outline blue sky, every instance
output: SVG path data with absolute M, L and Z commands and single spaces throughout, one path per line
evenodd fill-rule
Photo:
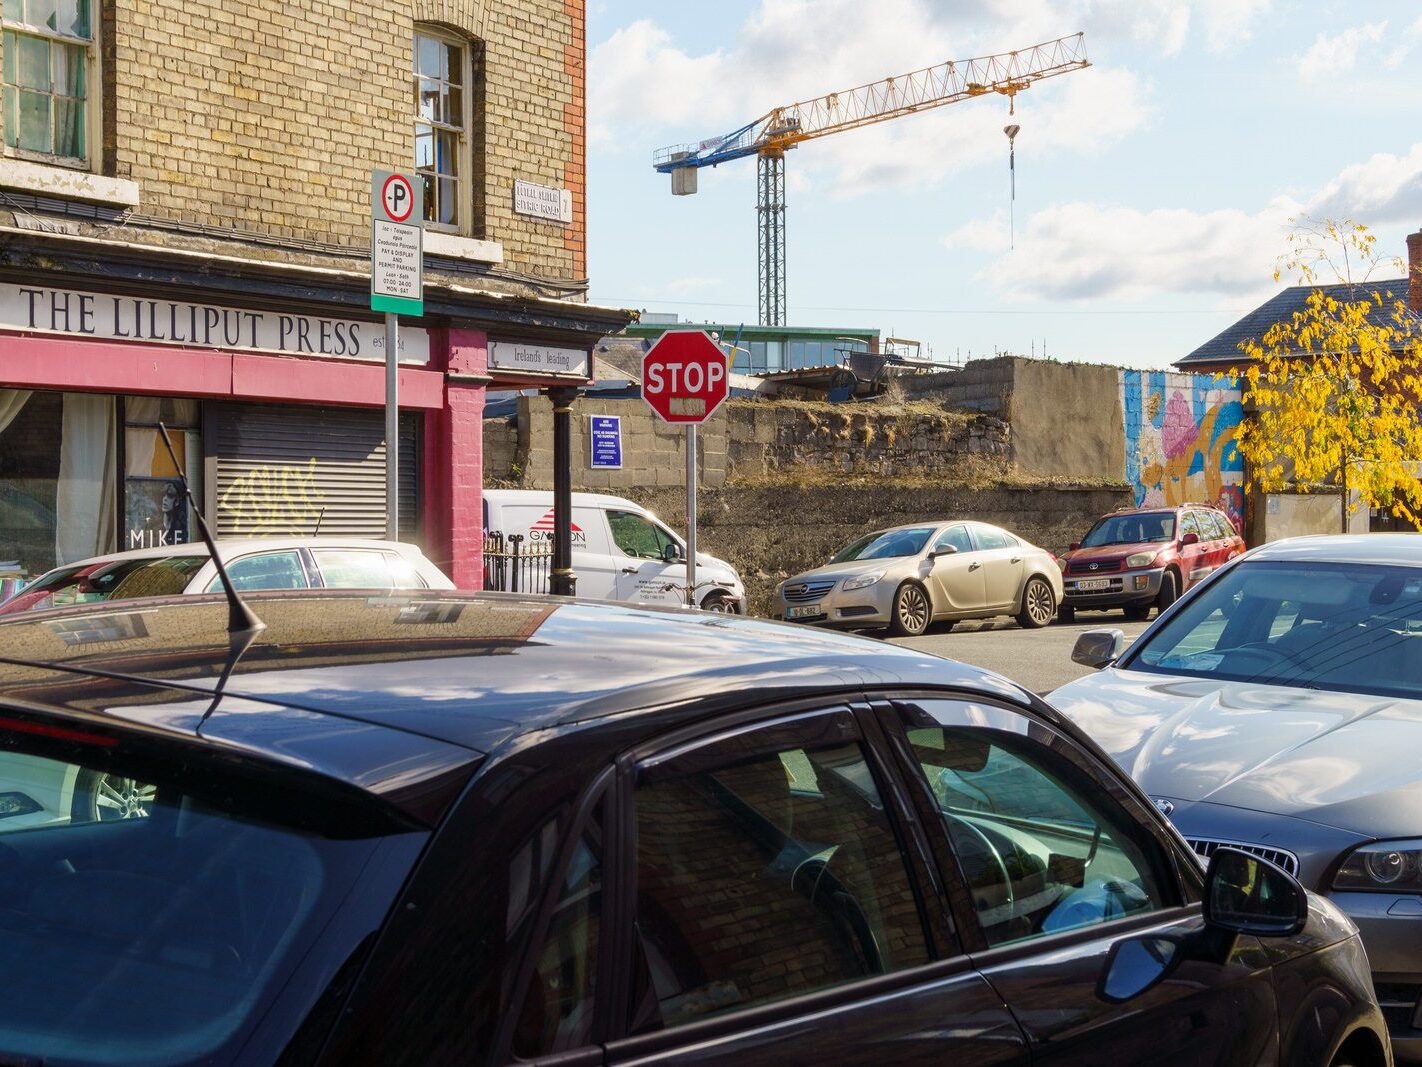
M 1366 6 L 1325 0 L 925 0 L 589 0 L 590 268 L 594 301 L 680 314 L 695 321 L 756 321 L 755 164 L 751 158 L 702 171 L 698 195 L 676 198 L 649 162 L 656 147 L 724 134 L 776 106 L 936 63 L 1004 51 L 1084 29 L 1093 67 L 1036 85 L 1018 96 L 1015 249 L 1008 248 L 1007 103 L 995 95 L 804 144 L 788 155 L 788 321 L 805 326 L 871 327 L 930 343 L 938 359 L 990 355 L 997 349 L 1141 367 L 1165 367 L 1276 291 L 1272 276 L 1291 215 L 1351 217 L 1374 226 L 1388 256 L 1405 254 L 1404 236 L 1422 225 L 1422 5 L 1415 0 L 1376 0 Z

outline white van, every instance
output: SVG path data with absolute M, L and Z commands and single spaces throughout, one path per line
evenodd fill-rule
M 629 500 L 603 494 L 573 493 L 572 498 L 572 558 L 578 597 L 673 605 L 686 603 L 685 542 L 648 510 Z M 550 491 L 490 489 L 483 492 L 485 534 L 519 535 L 529 542 L 552 542 L 554 497 Z M 697 552 L 697 603 L 705 610 L 746 614 L 746 591 L 738 573 L 725 561 Z

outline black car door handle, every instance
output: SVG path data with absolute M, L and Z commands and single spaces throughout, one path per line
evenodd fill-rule
M 974 562 L 969 565 L 968 571 L 974 571 L 980 568 L 982 564 L 979 562 Z
M 625 567 L 621 569 L 621 573 L 626 574 L 635 574 L 639 573 L 639 569 L 635 567 Z
M 1015 557 L 1010 559 L 1010 563 L 1015 564 L 1022 562 L 1022 557 Z

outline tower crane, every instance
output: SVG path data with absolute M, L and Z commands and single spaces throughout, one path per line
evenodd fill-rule
M 653 154 L 654 169 L 671 175 L 674 196 L 696 193 L 698 169 L 753 155 L 758 157 L 759 311 L 761 325 L 785 325 L 785 152 L 803 142 L 992 93 L 1006 95 L 1015 112 L 1015 94 L 1037 81 L 1090 66 L 1082 32 L 1019 50 L 966 60 L 950 61 L 902 75 L 774 109 L 730 133 L 698 142 L 664 148 Z

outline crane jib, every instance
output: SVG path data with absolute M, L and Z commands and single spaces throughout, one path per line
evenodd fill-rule
M 913 72 L 777 108 L 729 134 L 663 149 L 654 154 L 653 167 L 664 174 L 680 168 L 709 166 L 757 154 L 767 148 L 786 148 L 810 139 L 992 93 L 1013 96 L 1034 82 L 1089 66 L 1082 32 L 1019 50 L 973 59 L 949 61 Z

